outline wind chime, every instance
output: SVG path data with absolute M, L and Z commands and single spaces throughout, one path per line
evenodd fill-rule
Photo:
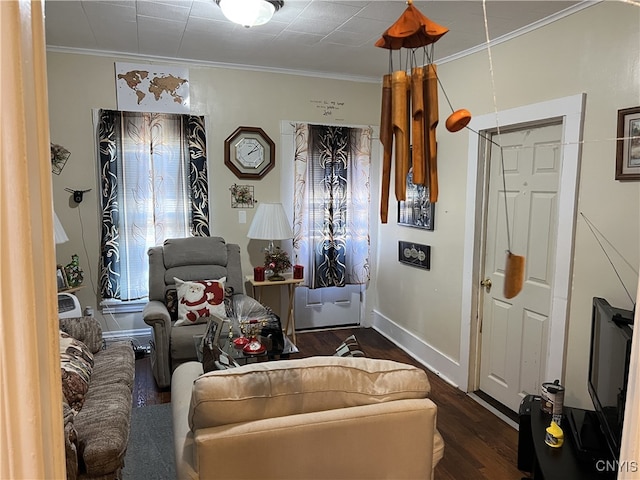
M 387 223 L 391 170 L 395 143 L 395 194 L 397 201 L 406 200 L 406 180 L 411 164 L 413 184 L 428 186 L 430 203 L 436 203 L 438 199 L 437 147 L 436 130 L 439 121 L 438 100 L 438 86 L 439 84 L 452 111 L 444 124 L 449 132 L 456 132 L 466 127 L 472 118 L 467 109 L 454 110 L 437 75 L 437 67 L 433 60 L 433 46 L 449 29 L 430 20 L 415 7 L 412 0 L 407 0 L 407 9 L 382 35 L 374 46 L 389 49 L 389 72 L 383 76 L 380 131 L 380 140 L 383 146 L 382 188 L 380 214 L 382 224 Z M 524 257 L 511 253 L 509 237 L 505 273 L 505 298 L 512 298 L 522 290 L 524 272 Z M 392 51 L 406 49 L 405 69 L 394 70 Z M 417 49 L 423 49 L 423 66 L 417 66 L 416 53 Z M 508 212 L 504 212 L 507 216 L 507 232 L 509 236 Z M 402 67 L 402 52 L 399 52 L 400 67 Z M 502 172 L 504 184 L 504 164 Z
M 429 190 L 429 201 L 436 204 L 438 197 L 437 152 L 436 129 L 439 121 L 438 102 L 438 85 L 437 66 L 432 61 L 434 51 L 426 49 L 448 32 L 448 28 L 434 22 L 424 15 L 408 0 L 406 9 L 394 24 L 385 31 L 374 46 L 389 49 L 389 72 L 383 78 L 380 139 L 383 146 L 383 168 L 381 210 L 381 222 L 387 224 L 393 146 L 395 142 L 395 193 L 397 201 L 406 200 L 406 179 L 411 163 L 413 170 L 412 175 L 414 184 L 427 186 Z M 447 119 L 446 126 L 452 133 L 465 127 L 472 118 L 467 110 L 459 110 Z M 407 49 L 406 70 L 400 69 L 393 71 L 392 50 Z M 416 49 L 422 49 L 425 62 L 419 67 L 416 61 Z M 402 66 L 402 53 L 400 53 L 400 66 Z

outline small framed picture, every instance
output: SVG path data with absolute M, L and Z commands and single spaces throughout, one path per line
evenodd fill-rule
M 616 153 L 616 172 L 615 179 L 623 181 L 628 180 L 640 180 L 640 106 L 618 110 Z
M 427 245 L 404 241 L 398 241 L 398 262 L 427 270 L 430 270 L 430 246 Z
M 432 231 L 434 230 L 434 221 L 435 205 L 429 201 L 429 187 L 421 185 L 417 185 L 413 183 L 413 169 L 411 168 L 408 173 L 406 181 L 406 201 L 398 201 L 398 224 L 422 229 Z
M 254 208 L 255 201 L 254 192 L 254 187 L 250 185 L 238 185 L 234 184 L 230 187 L 231 195 L 231 208 Z
M 67 277 L 63 268 L 62 265 L 58 265 L 57 268 L 56 276 L 57 280 L 57 287 L 58 291 L 61 291 L 67 289 L 68 287 Z
M 207 326 L 203 340 L 204 344 L 207 348 L 212 349 L 217 346 L 223 327 L 224 321 L 225 320 L 217 316 L 213 315 L 208 317 Z

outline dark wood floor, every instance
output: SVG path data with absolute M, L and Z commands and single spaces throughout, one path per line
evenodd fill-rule
M 445 440 L 445 455 L 436 468 L 436 480 L 454 479 L 459 480 L 519 480 L 525 475 L 517 469 L 517 431 L 485 409 L 461 391 L 451 386 L 436 375 L 426 370 L 432 386 L 431 398 L 438 406 L 438 428 Z M 301 353 L 295 356 L 331 355 L 339 344 L 351 333 L 355 333 L 359 342 L 369 357 L 388 359 L 415 365 L 420 368 L 425 368 L 403 351 L 373 329 L 356 328 L 311 332 L 301 332 L 297 334 L 297 343 Z M 159 390 L 156 386 L 151 372 L 149 358 L 145 358 L 136 361 L 136 378 L 133 401 L 135 407 L 170 402 L 170 389 Z

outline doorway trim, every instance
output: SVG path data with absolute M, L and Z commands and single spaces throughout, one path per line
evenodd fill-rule
M 495 129 L 498 119 L 502 128 L 548 121 L 562 118 L 562 162 L 558 195 L 558 226 L 556 237 L 555 269 L 549 322 L 548 357 L 544 378 L 564 380 L 565 337 L 567 326 L 573 256 L 584 107 L 586 94 L 575 95 L 483 115 L 473 119 L 469 126 L 477 133 Z M 464 253 L 462 287 L 460 366 L 467 369 L 466 375 L 462 371 L 460 388 L 464 391 L 476 390 L 479 383 L 478 372 L 480 364 L 479 351 L 479 302 L 481 265 L 484 209 L 487 178 L 485 174 L 485 153 L 480 150 L 482 142 L 479 136 L 470 132 L 468 155 Z

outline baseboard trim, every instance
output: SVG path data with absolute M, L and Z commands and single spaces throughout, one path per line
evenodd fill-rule
M 140 329 L 118 330 L 103 332 L 103 339 L 107 346 L 112 343 L 119 341 L 129 341 L 138 346 L 148 346 L 152 338 L 152 328 L 144 328 Z
M 372 327 L 431 371 L 456 388 L 460 388 L 459 383 L 454 380 L 459 374 L 460 370 L 460 364 L 453 359 L 447 356 L 430 345 L 376 310 L 372 311 Z

